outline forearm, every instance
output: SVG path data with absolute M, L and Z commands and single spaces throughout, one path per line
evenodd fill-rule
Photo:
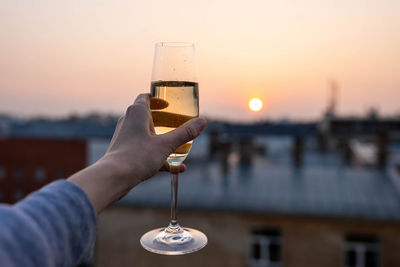
M 97 213 L 99 213 L 108 205 L 118 200 L 128 192 L 135 184 L 135 179 L 124 179 L 124 171 L 120 169 L 120 167 L 116 161 L 109 156 L 99 160 L 98 162 L 78 172 L 67 179 L 69 181 L 77 185 L 86 193 Z
M 74 184 L 64 181 L 57 181 L 30 195 L 13 206 L 0 205 L 0 251 L 0 266 L 38 266 L 42 267 L 53 266 L 75 266 L 92 256 L 96 233 L 96 214 L 89 200 L 84 192 Z

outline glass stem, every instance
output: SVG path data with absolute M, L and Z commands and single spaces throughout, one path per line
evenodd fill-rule
M 177 204 L 178 184 L 178 172 L 175 172 L 171 173 L 171 211 L 170 224 L 169 228 L 180 228 L 177 219 Z

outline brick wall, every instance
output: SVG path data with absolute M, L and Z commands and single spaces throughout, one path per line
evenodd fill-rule
M 86 141 L 82 140 L 46 139 L 32 139 L 12 138 L 10 139 L 0 139 L 0 192 L 1 202 L 13 203 L 33 191 L 54 180 L 61 178 L 65 178 L 86 166 L 87 148 Z

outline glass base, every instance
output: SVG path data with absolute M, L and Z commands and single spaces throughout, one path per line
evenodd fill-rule
M 199 231 L 194 229 L 188 228 L 181 228 L 179 225 L 175 226 L 170 225 L 166 228 L 159 228 L 148 232 L 141 237 L 140 242 L 143 247 L 147 250 L 154 253 L 166 255 L 179 255 L 191 253 L 199 250 L 206 246 L 208 241 L 206 235 Z

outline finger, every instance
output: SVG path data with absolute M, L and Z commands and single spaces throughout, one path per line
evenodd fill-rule
M 139 94 L 134 103 L 134 105 L 142 105 L 150 112 L 151 101 L 151 97 L 150 94 Z M 149 115 L 148 123 L 149 132 L 155 134 L 155 131 L 153 121 L 151 117 Z
M 134 102 L 134 105 L 143 105 L 147 108 L 151 107 L 150 106 L 150 94 L 146 93 L 142 93 L 144 94 L 139 94 Z
M 160 171 L 165 171 L 169 172 L 170 171 L 170 167 L 168 163 L 169 162 L 164 162 L 163 166 L 160 169 Z M 186 166 L 185 164 L 181 164 L 179 167 L 179 172 L 181 173 L 185 171 L 186 171 Z
M 155 134 L 155 129 L 154 124 L 152 119 L 150 119 L 149 122 L 149 127 L 150 133 Z
M 133 104 L 128 107 L 126 112 L 125 117 L 129 116 L 132 114 L 134 114 L 141 110 L 141 111 L 148 112 L 150 111 L 150 95 L 148 94 L 139 94 L 135 100 Z
M 140 94 L 136 99 L 132 105 L 128 107 L 127 112 L 126 110 L 125 119 L 130 123 L 128 123 L 131 127 L 143 132 L 144 133 L 149 133 L 150 131 L 149 126 L 149 122 L 152 119 L 149 106 L 150 104 L 150 95 L 148 94 Z
M 167 163 L 166 160 L 162 166 L 159 171 L 169 171 L 169 166 L 168 161 Z
M 180 171 L 179 172 L 181 173 L 185 171 L 186 171 L 186 165 L 185 164 L 181 164 L 180 167 Z
M 168 163 L 166 162 L 165 162 L 162 167 L 161 167 L 159 171 L 165 171 L 169 172 L 171 169 Z M 181 164 L 179 167 L 179 171 L 180 173 L 186 171 L 186 166 L 185 164 Z
M 195 118 L 197 119 L 192 119 L 175 129 L 167 133 L 160 136 L 167 145 L 171 148 L 176 149 L 181 145 L 186 143 L 196 138 L 206 127 L 206 120 L 201 118 Z
M 115 140 L 118 135 L 122 124 L 125 117 L 124 115 L 122 116 L 118 119 L 118 120 L 115 130 L 109 145 L 109 149 L 112 146 L 115 141 Z

